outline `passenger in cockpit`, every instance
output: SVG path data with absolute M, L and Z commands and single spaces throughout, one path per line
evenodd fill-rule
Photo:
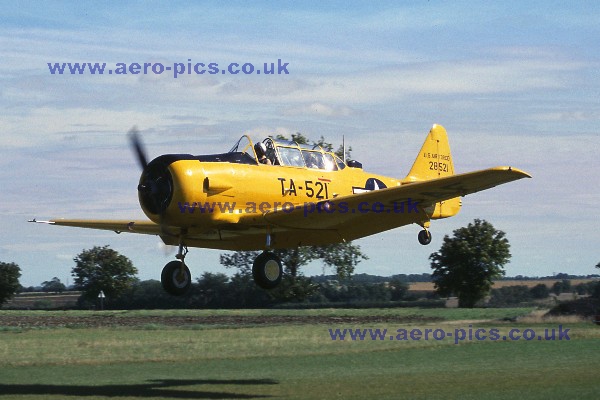
M 264 164 L 268 165 L 272 165 L 272 164 L 271 160 L 267 158 L 266 153 L 267 150 L 265 144 L 261 142 L 257 143 L 256 143 L 254 147 L 256 154 L 258 158 L 258 162 Z

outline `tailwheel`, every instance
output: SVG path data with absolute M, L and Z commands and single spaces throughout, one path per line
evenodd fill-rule
M 418 235 L 418 239 L 419 243 L 423 245 L 427 245 L 430 244 L 432 237 L 431 233 L 427 230 L 423 229 L 425 230 L 421 230 Z
M 176 260 L 177 261 L 172 261 L 164 266 L 161 276 L 161 282 L 165 291 L 172 295 L 181 296 L 187 292 L 191 285 L 191 274 L 189 269 L 182 261 Z
M 280 259 L 274 254 L 270 252 L 263 252 L 254 260 L 252 271 L 254 280 L 257 285 L 264 289 L 273 289 L 281 282 L 283 273 L 282 265 Z

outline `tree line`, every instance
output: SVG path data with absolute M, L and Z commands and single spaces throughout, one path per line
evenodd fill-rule
M 452 237 L 445 235 L 441 249 L 430 255 L 432 274 L 398 275 L 386 280 L 364 274 L 353 275 L 356 265 L 367 258 L 358 246 L 350 242 L 325 246 L 274 250 L 285 265 L 283 282 L 275 289 L 266 291 L 256 286 L 252 278 L 252 263 L 258 252 L 242 251 L 220 255 L 221 265 L 237 270 L 232 277 L 222 274 L 204 273 L 188 294 L 180 298 L 173 298 L 164 292 L 157 281 L 138 281 L 137 270 L 129 259 L 107 246 L 85 250 L 74 258 L 75 266 L 72 270 L 74 288 L 82 292 L 80 307 L 94 307 L 101 290 L 107 297 L 107 305 L 116 308 L 168 308 L 172 307 L 217 308 L 271 307 L 284 305 L 341 303 L 382 305 L 387 303 L 414 301 L 416 296 L 408 292 L 407 280 L 419 281 L 430 280 L 434 283 L 435 293 L 426 295 L 430 305 L 442 298 L 457 296 L 461 307 L 473 307 L 481 302 L 484 297 L 491 295 L 490 305 L 507 305 L 530 301 L 547 296 L 545 284 L 530 289 L 523 285 L 491 290 L 493 282 L 505 276 L 503 267 L 510 258 L 510 247 L 504 232 L 495 229 L 489 222 L 476 219 L 466 227 L 455 230 Z M 0 262 L 0 305 L 10 299 L 19 288 L 20 269 L 17 264 Z M 582 294 L 600 295 L 600 283 L 593 282 L 586 286 L 571 287 L 568 278 L 555 283 L 551 290 L 557 294 L 574 290 Z M 320 260 L 336 273 L 329 280 L 325 277 L 306 278 L 300 269 L 312 260 Z M 57 277 L 43 283 L 44 289 L 57 292 L 66 289 Z
M 250 275 L 237 273 L 230 277 L 222 273 L 205 272 L 192 286 L 188 293 L 182 296 L 175 297 L 167 294 L 162 290 L 160 282 L 155 280 L 139 281 L 118 297 L 105 302 L 109 307 L 119 309 L 210 308 L 263 308 L 284 307 L 293 308 L 343 305 L 352 307 L 385 306 L 400 306 L 402 302 L 417 300 L 408 294 L 408 284 L 402 282 L 376 283 L 364 283 L 332 281 L 317 283 L 306 277 L 296 277 L 302 283 L 292 288 L 290 283 L 281 288 L 269 291 L 263 290 L 255 285 Z M 443 302 L 431 302 L 432 305 L 441 306 Z

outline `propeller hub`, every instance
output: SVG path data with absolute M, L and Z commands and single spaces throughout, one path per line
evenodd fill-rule
M 167 165 L 161 162 L 159 158 L 151 162 L 144 170 L 140 178 L 140 182 L 137 189 L 141 205 L 152 214 L 163 214 L 168 207 L 171 201 L 173 193 L 173 182 L 172 177 Z
M 173 180 L 168 168 L 168 164 L 162 162 L 160 157 L 148 163 L 145 151 L 140 138 L 138 129 L 134 126 L 129 132 L 129 136 L 132 149 L 140 166 L 143 171 L 137 188 L 141 205 L 147 213 L 161 216 L 165 212 L 169 205 L 173 194 Z

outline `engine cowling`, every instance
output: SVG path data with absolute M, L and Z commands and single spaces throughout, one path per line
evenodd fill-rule
M 209 182 L 205 174 L 198 157 L 185 154 L 167 154 L 156 158 L 147 165 L 142 174 L 138 186 L 138 195 L 140 204 L 145 214 L 156 223 L 181 226 L 194 225 L 212 217 L 211 213 L 200 212 L 200 207 L 206 200 L 208 195 L 225 189 L 220 186 L 213 188 L 213 182 Z M 210 185 L 206 189 L 204 185 Z M 198 206 L 198 212 L 194 211 Z
M 172 200 L 174 191 L 173 178 L 169 169 L 169 162 L 162 157 L 158 157 L 147 165 L 142 174 L 138 186 L 138 197 L 143 210 L 149 217 L 162 215 L 168 208 Z

